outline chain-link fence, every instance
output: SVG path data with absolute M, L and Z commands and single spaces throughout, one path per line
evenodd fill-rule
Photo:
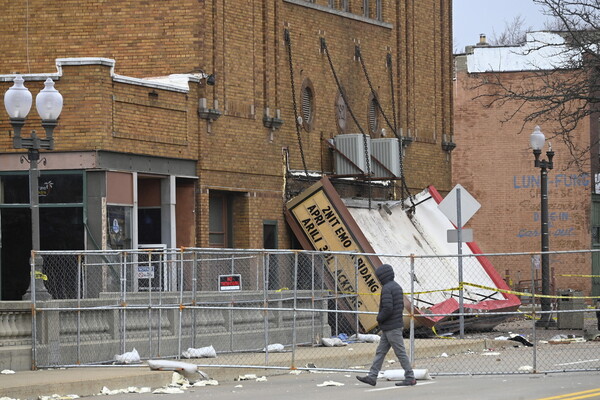
M 368 368 L 375 352 L 377 327 L 375 319 L 381 287 L 368 263 L 390 263 L 406 295 L 405 321 L 407 344 L 415 368 L 426 368 L 432 374 L 468 374 L 519 373 L 600 369 L 596 298 L 590 296 L 592 275 L 556 274 L 551 279 L 561 285 L 552 285 L 551 310 L 540 310 L 537 304 L 543 296 L 537 291 L 539 277 L 531 254 L 410 256 L 271 250 L 156 249 L 140 251 L 40 252 L 44 267 L 36 273 L 32 265 L 32 276 L 43 280 L 44 285 L 32 283 L 32 287 L 46 287 L 53 300 L 39 302 L 33 292 L 33 365 L 37 368 L 74 365 L 111 364 L 128 361 L 127 357 L 179 359 L 189 357 L 198 365 L 239 367 L 350 369 Z M 531 281 L 520 280 L 518 287 L 508 287 L 496 271 L 509 264 L 519 264 L 530 270 Z M 560 261 L 564 271 L 592 253 L 588 252 L 551 253 Z M 540 327 L 540 314 L 550 315 L 549 322 Z

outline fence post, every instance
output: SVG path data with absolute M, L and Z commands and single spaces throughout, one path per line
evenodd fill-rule
M 410 275 L 411 279 L 410 292 L 410 319 L 409 330 L 410 352 L 410 363 L 414 366 L 415 341 L 414 328 L 414 283 L 415 279 L 414 272 L 415 254 L 411 254 L 410 259 Z
M 535 293 L 536 295 L 535 280 L 535 263 L 532 255 L 530 266 L 531 272 L 531 296 L 532 316 L 532 326 L 533 348 L 533 361 L 532 359 L 533 372 L 536 373 L 537 371 L 537 341 L 536 334 L 537 336 L 536 325 L 536 300 Z
M 120 314 L 121 330 L 121 353 L 125 353 L 126 345 L 126 286 L 127 282 L 126 281 L 127 267 L 126 263 L 127 257 L 127 252 L 120 252 L 121 264 L 121 274 L 120 278 L 121 288 L 121 310 Z
M 269 340 L 268 317 L 268 297 L 269 275 L 269 258 L 268 253 L 263 253 L 262 259 L 263 259 L 263 272 L 265 278 L 263 284 L 263 305 L 264 309 L 263 313 L 264 317 L 264 328 L 265 350 L 265 365 L 268 365 L 268 360 L 269 354 L 268 350 Z
M 183 249 L 181 249 L 178 254 L 179 254 L 179 262 L 175 264 L 179 266 L 179 286 L 180 290 L 179 321 L 178 347 L 178 353 L 176 359 L 180 359 L 182 352 L 183 323 L 183 315 L 184 305 L 183 294 L 184 286 L 183 282 L 184 276 L 183 272 L 184 268 L 184 256 Z
M 295 360 L 297 340 L 296 324 L 297 314 L 297 294 L 298 288 L 297 284 L 298 278 L 298 252 L 294 252 L 294 291 L 293 310 L 294 308 L 293 315 L 293 321 L 292 344 L 292 357 L 291 368 L 295 370 Z
M 32 307 L 31 311 L 32 319 L 32 370 L 36 370 L 38 362 L 37 357 L 37 307 L 35 294 L 35 290 L 31 290 L 31 297 Z M 33 261 L 31 261 L 30 268 L 30 288 L 35 288 L 35 265 Z M 35 260 L 35 254 L 32 254 L 30 260 Z
M 193 256 L 192 287 L 192 301 L 191 303 L 194 308 L 192 310 L 192 348 L 196 348 L 196 336 L 197 332 L 196 317 L 197 295 L 197 269 L 198 271 L 197 251 L 193 250 Z
M 82 257 L 80 253 L 78 256 L 77 271 L 77 309 L 78 307 L 77 314 L 77 337 L 76 341 L 77 351 L 77 364 L 81 364 L 81 302 L 81 290 L 82 266 L 81 259 Z

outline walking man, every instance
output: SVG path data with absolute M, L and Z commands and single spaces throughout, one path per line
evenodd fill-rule
M 372 386 L 376 386 L 376 380 L 383 364 L 385 356 L 392 347 L 395 354 L 404 370 L 404 380 L 396 383 L 396 386 L 412 386 L 416 384 L 413 370 L 405 350 L 403 338 L 403 311 L 404 307 L 403 292 L 402 288 L 394 279 L 394 272 L 392 266 L 388 264 L 384 264 L 376 269 L 376 274 L 382 286 L 379 310 L 377 317 L 377 321 L 381 330 L 381 338 L 375 354 L 374 360 L 367 376 L 356 376 L 358 380 Z

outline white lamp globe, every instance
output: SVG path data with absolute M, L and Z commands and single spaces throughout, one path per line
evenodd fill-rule
M 36 105 L 37 111 L 42 120 L 57 120 L 62 110 L 63 104 L 63 100 L 62 96 L 54 87 L 54 82 L 50 77 L 45 82 L 45 87 L 36 97 Z
M 540 150 L 544 147 L 545 141 L 545 136 L 541 131 L 539 126 L 535 126 L 533 133 L 530 136 L 530 144 L 533 150 Z
M 16 75 L 13 81 L 14 85 L 7 90 L 4 95 L 4 102 L 7 113 L 11 119 L 25 119 L 30 111 L 32 103 L 32 97 L 31 93 L 23 84 L 24 81 L 21 75 Z

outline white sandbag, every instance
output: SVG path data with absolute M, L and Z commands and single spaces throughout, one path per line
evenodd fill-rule
M 380 336 L 375 334 L 358 334 L 357 337 L 358 340 L 362 342 L 374 343 L 378 343 L 380 340 Z
M 345 346 L 346 344 L 339 338 L 322 338 L 321 341 L 322 344 L 327 347 L 332 347 Z
M 152 370 L 181 370 L 189 373 L 193 373 L 198 372 L 197 367 L 195 364 L 186 363 L 186 362 L 167 360 L 146 360 L 147 363 Z
M 216 358 L 217 356 L 216 351 L 212 345 L 207 347 L 197 348 L 188 348 L 187 350 L 182 352 L 183 357 L 188 358 Z
M 281 344 L 270 344 L 272 345 L 268 345 L 266 349 L 263 349 L 263 351 L 272 352 L 283 352 L 284 350 L 284 346 Z
M 396 370 L 390 370 L 380 371 L 378 378 L 382 379 L 391 380 L 404 380 L 404 369 L 398 369 Z M 415 369 L 413 370 L 416 380 L 428 380 L 432 379 L 429 374 L 427 369 Z
M 133 350 L 129 352 L 124 353 L 120 355 L 115 355 L 115 360 L 120 363 L 126 363 L 124 364 L 135 363 L 140 362 L 140 358 L 139 354 L 135 348 L 133 348 Z

